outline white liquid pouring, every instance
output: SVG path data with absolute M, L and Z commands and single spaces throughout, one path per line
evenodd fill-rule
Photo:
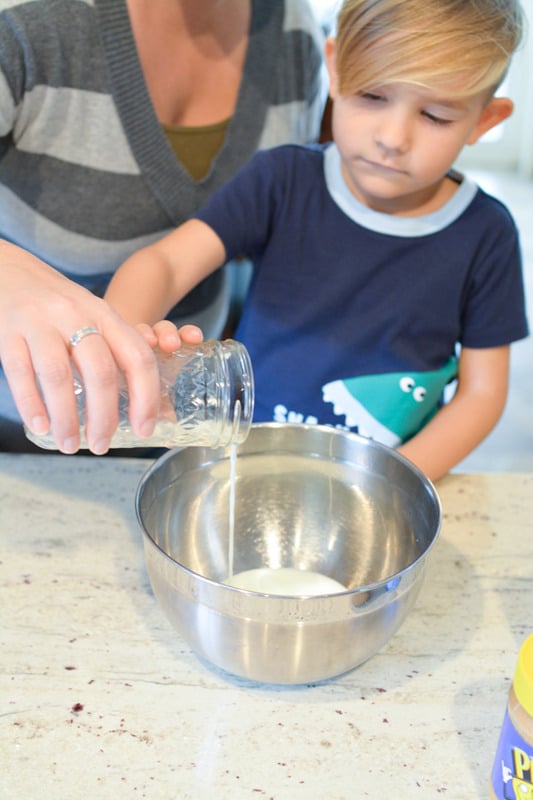
M 236 472 L 237 450 L 236 445 L 232 445 L 230 452 L 230 473 L 229 496 L 229 522 L 228 557 L 228 580 L 233 576 L 234 562 L 234 539 L 235 517 L 235 484 Z

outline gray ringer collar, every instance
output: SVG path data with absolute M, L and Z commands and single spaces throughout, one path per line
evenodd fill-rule
M 342 175 L 340 153 L 333 142 L 324 152 L 324 171 L 327 188 L 336 205 L 355 222 L 368 229 L 380 233 L 404 237 L 420 237 L 435 233 L 445 228 L 457 219 L 471 203 L 478 190 L 477 184 L 465 176 L 453 197 L 440 209 L 433 213 L 418 217 L 399 217 L 375 211 L 361 204 L 349 190 Z

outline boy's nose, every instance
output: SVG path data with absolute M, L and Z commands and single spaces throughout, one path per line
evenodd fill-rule
M 409 120 L 405 114 L 392 112 L 389 114 L 384 114 L 380 119 L 380 123 L 375 132 L 375 140 L 377 145 L 383 152 L 393 154 L 406 152 L 409 148 L 411 140 L 411 125 Z

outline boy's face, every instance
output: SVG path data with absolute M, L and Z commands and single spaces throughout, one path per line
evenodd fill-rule
M 336 90 L 336 78 L 333 52 L 328 57 L 333 105 L 333 136 L 341 156 L 344 179 L 355 197 L 369 207 L 385 213 L 414 216 L 435 211 L 449 199 L 456 187 L 444 178 L 465 144 L 472 144 L 485 132 L 511 113 L 513 104 L 506 98 L 494 98 L 486 103 L 486 92 L 458 99 L 443 86 L 437 92 L 413 84 L 397 83 L 369 88 L 364 92 L 351 95 L 339 95 Z

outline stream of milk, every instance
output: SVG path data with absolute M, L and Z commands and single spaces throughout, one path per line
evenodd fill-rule
M 237 453 L 237 447 L 235 444 L 231 446 L 230 455 L 230 473 L 229 496 L 229 534 L 228 557 L 228 580 L 232 579 L 234 567 L 234 542 L 235 520 L 235 485 Z

